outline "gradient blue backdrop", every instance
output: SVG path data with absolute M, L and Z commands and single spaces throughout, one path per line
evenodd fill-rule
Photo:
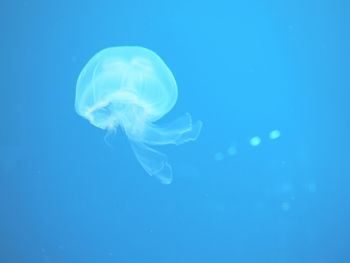
M 350 208 L 349 204 L 350 164 L 349 116 L 350 110 L 350 3 L 344 0 L 249 1 L 43 1 L 19 1 L 1 0 L 0 9 L 0 263 L 7 263 L 109 263 L 191 263 L 195 262 L 246 263 L 350 263 Z M 163 147 L 175 169 L 173 185 L 165 186 L 147 175 L 137 162 L 124 135 L 120 132 L 115 139 L 115 148 L 108 147 L 103 141 L 104 133 L 81 118 L 74 111 L 75 83 L 81 69 L 90 57 L 103 48 L 122 45 L 142 45 L 157 52 L 173 71 L 179 87 L 179 102 L 162 123 L 188 112 L 205 123 L 198 141 L 181 146 Z M 283 134 L 278 140 L 268 140 L 268 132 L 277 128 Z M 260 136 L 263 142 L 257 147 L 249 146 L 251 136 Z M 232 143 L 236 146 L 237 154 L 229 157 L 225 152 Z M 223 161 L 216 160 L 217 153 L 223 153 Z

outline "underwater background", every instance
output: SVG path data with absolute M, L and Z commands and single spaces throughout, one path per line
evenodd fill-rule
M 350 263 L 350 149 L 350 102 L 350 2 L 345 0 L 271 1 L 252 0 L 242 1 L 66 1 L 19 1 L 1 0 L 0 5 L 0 221 L 0 263 L 97 263 L 171 263 L 175 262 L 304 263 Z M 187 112 L 191 113 L 194 120 L 203 120 L 203 128 L 198 140 L 182 145 L 156 148 L 167 154 L 175 172 L 172 184 L 164 185 L 147 174 L 135 158 L 127 138 L 122 131 L 117 132 L 112 148 L 104 142 L 105 133 L 77 115 L 74 108 L 75 86 L 80 71 L 93 55 L 106 47 L 142 45 L 156 52 L 167 64 L 175 76 L 179 90 L 177 104 L 159 123 L 166 123 Z

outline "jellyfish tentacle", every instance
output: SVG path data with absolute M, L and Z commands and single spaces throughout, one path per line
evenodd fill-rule
M 149 175 L 157 177 L 163 184 L 170 184 L 172 181 L 172 168 L 167 159 L 166 155 L 150 147 L 143 143 L 131 141 L 131 145 L 137 159 L 141 165 L 144 169 Z

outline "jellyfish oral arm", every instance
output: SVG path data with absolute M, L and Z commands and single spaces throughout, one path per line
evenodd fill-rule
M 200 133 L 202 126 L 202 121 L 193 122 L 190 114 L 186 113 L 186 114 L 166 125 L 162 126 L 151 123 L 145 125 L 143 128 L 142 134 L 137 136 L 139 140 L 140 140 L 144 143 L 152 145 L 160 145 L 173 144 L 177 145 L 191 141 L 196 140 Z M 131 134 L 129 137 L 133 137 Z
M 142 130 L 138 130 L 136 134 L 130 134 L 130 129 L 125 130 L 130 140 L 132 148 L 138 161 L 148 174 L 156 177 L 164 184 L 170 184 L 172 180 L 172 168 L 167 159 L 166 155 L 148 146 L 149 145 L 155 145 L 176 144 L 176 145 L 197 139 L 201 130 L 202 122 L 200 121 L 193 123 L 190 114 L 186 114 L 170 123 L 161 127 L 151 123 L 144 125 Z
M 148 146 L 143 143 L 131 141 L 131 145 L 137 159 L 141 165 L 144 169 L 149 175 L 157 177 L 161 183 L 166 184 L 170 184 L 172 181 L 172 166 L 168 163 L 166 155 Z

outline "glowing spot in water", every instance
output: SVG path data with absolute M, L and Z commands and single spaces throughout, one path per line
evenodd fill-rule
M 217 161 L 222 161 L 224 158 L 224 154 L 222 152 L 218 152 L 214 155 L 214 159 Z
M 291 207 L 290 208 L 290 203 L 286 202 L 283 202 L 281 206 L 282 210 L 285 211 L 289 211 Z
M 280 193 L 285 194 L 289 194 L 293 192 L 294 188 L 292 184 L 287 182 L 285 182 L 281 184 L 280 189 Z
M 274 130 L 270 132 L 269 136 L 271 140 L 273 140 L 279 138 L 281 136 L 281 132 L 278 130 Z
M 227 154 L 231 156 L 235 155 L 237 152 L 237 150 L 235 146 L 230 146 L 227 150 Z
M 258 146 L 261 142 L 261 138 L 257 136 L 253 137 L 250 139 L 250 144 L 253 146 Z
M 307 187 L 309 192 L 311 193 L 315 193 L 317 189 L 317 187 L 315 183 L 310 183 Z

